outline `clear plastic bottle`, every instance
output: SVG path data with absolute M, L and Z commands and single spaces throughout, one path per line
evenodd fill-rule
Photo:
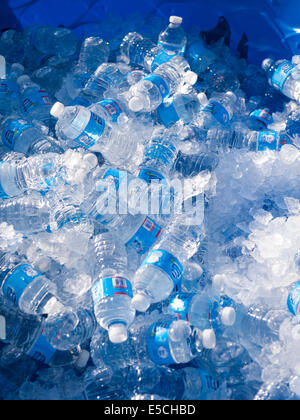
M 178 55 L 170 61 L 161 65 L 149 76 L 140 81 L 131 87 L 129 91 L 132 97 L 129 101 L 129 109 L 135 112 L 143 111 L 146 112 L 150 112 L 154 110 L 163 103 L 166 98 L 173 95 L 177 90 L 181 84 L 185 83 L 189 85 L 194 85 L 197 81 L 197 75 L 190 70 L 190 66 L 184 58 Z
M 218 57 L 212 50 L 205 47 L 203 41 L 198 41 L 190 46 L 187 51 L 187 59 L 191 65 L 191 69 L 198 74 L 199 78 L 203 81 L 205 85 L 211 89 L 224 92 L 229 91 L 234 91 L 239 88 L 239 82 L 237 76 L 232 71 L 232 70 L 222 63 Z
M 18 78 L 18 83 L 20 87 L 20 109 L 23 115 L 29 120 L 35 120 L 40 121 L 49 126 L 53 120 L 50 114 L 50 111 L 53 105 L 54 101 L 46 91 L 40 88 L 40 86 L 32 82 L 29 76 L 25 75 Z
M 183 29 L 182 28 L 182 17 L 176 16 L 170 16 L 169 22 L 170 22 L 167 28 L 159 34 L 158 45 L 162 46 L 165 49 L 169 50 L 174 51 L 179 54 L 184 55 L 187 42 L 187 38 Z
M 78 39 L 74 33 L 70 30 L 66 28 L 62 27 L 56 27 L 31 25 L 27 28 L 25 32 L 28 40 L 28 48 L 34 47 L 43 54 L 51 55 L 55 55 L 63 57 L 68 57 L 73 55 L 76 53 L 78 46 Z
M 298 283 L 293 284 L 290 288 L 287 301 L 288 310 L 295 316 L 296 316 L 300 315 L 300 304 L 299 306 L 300 300 L 300 282 L 296 282 Z
M 0 275 L 1 285 L 1 291 L 2 295 L 12 302 L 24 312 L 30 314 L 47 314 L 53 312 L 60 312 L 64 310 L 64 306 L 59 302 L 56 296 L 56 289 L 54 283 L 37 271 L 26 262 L 19 258 L 15 257 L 11 261 L 3 255 L 1 257 L 1 271 Z
M 109 340 L 107 333 L 100 330 L 95 334 L 91 343 L 91 356 L 95 365 L 102 368 L 106 366 L 115 369 L 119 369 L 139 364 L 144 365 L 154 364 L 159 365 L 172 365 L 190 362 L 202 349 L 202 340 L 200 331 L 196 328 L 191 328 L 189 324 L 185 321 L 178 321 L 165 316 L 164 320 L 159 321 L 152 324 L 142 324 L 132 332 L 128 340 L 121 344 L 116 345 Z
M 132 292 L 132 288 L 130 280 L 128 280 L 129 274 L 127 268 L 127 257 L 125 245 L 117 243 L 116 237 L 110 233 L 104 233 L 95 237 L 94 242 L 97 265 L 97 280 L 92 289 L 95 315 L 100 326 L 108 331 L 110 341 L 114 343 L 122 343 L 128 339 L 128 328 L 133 321 L 135 316 L 135 309 L 131 306 Z
M 0 115 L 9 115 L 17 110 L 18 108 L 19 87 L 17 83 L 17 79 L 24 73 L 24 68 L 21 64 L 15 63 L 11 66 L 9 73 L 8 73 L 5 78 L 0 78 Z
M 11 116 L 4 119 L 0 122 L 0 134 L 2 143 L 10 149 L 16 152 L 26 155 L 53 153 L 59 154 L 64 152 L 60 146 L 57 141 L 48 135 L 48 130 L 45 126 L 44 129 L 30 122 L 16 116 Z
M 254 130 L 259 131 L 266 130 L 270 124 L 274 122 L 272 115 L 268 109 L 257 109 L 253 111 L 252 111 L 249 116 L 246 122 L 246 124 L 250 130 Z
M 168 228 L 165 229 L 160 240 L 149 253 L 137 271 L 133 280 L 134 296 L 132 303 L 136 309 L 142 312 L 146 311 L 152 303 L 163 301 L 169 297 L 174 287 L 180 284 L 185 263 L 195 254 L 199 246 L 200 228 L 195 226 L 185 226 L 179 218 L 175 218 Z
M 264 60 L 262 64 L 262 68 L 266 71 L 269 82 L 269 84 L 282 92 L 286 96 L 299 102 L 300 100 L 300 69 L 299 65 L 293 64 L 287 60 L 283 60 L 275 61 L 269 58 Z

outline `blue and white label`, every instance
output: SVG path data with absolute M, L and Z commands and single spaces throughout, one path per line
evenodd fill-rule
M 289 76 L 296 70 L 296 66 L 290 62 L 289 61 L 285 61 L 285 62 L 279 65 L 274 72 L 272 78 L 272 85 L 280 90 L 282 90 L 285 83 Z
M 7 298 L 17 306 L 22 295 L 24 291 L 32 281 L 42 275 L 26 263 L 16 268 L 6 279 L 3 286 L 2 291 L 5 297 Z
M 176 364 L 171 352 L 169 342 L 169 330 L 171 325 L 173 321 L 167 322 L 161 322 L 152 324 L 149 329 L 147 335 L 147 348 L 150 359 L 157 365 L 165 365 Z
M 40 336 L 34 345 L 31 349 L 27 354 L 30 357 L 34 359 L 38 362 L 44 364 L 49 364 L 51 361 L 56 351 L 49 343 L 44 335 L 41 334 Z
M 74 139 L 75 142 L 84 147 L 88 149 L 95 145 L 99 140 L 105 128 L 105 122 L 102 118 L 91 112 L 89 121 L 84 130 L 78 137 Z M 80 115 L 78 115 L 78 116 L 80 119 Z M 73 123 L 71 124 L 74 124 L 74 120 Z
M 41 107 L 49 107 L 49 109 L 53 106 L 53 102 L 50 98 L 49 94 L 46 91 L 42 90 L 33 90 L 35 91 L 30 91 L 30 95 L 26 96 L 26 95 L 21 98 L 21 109 L 24 114 L 29 114 L 33 109 Z
M 195 294 L 181 293 L 175 296 L 172 300 L 169 305 L 169 311 L 173 313 L 177 316 L 179 320 L 184 320 L 189 322 L 189 310 L 192 298 L 196 295 Z
M 0 199 L 6 199 L 10 197 L 6 194 L 6 193 L 2 185 L 1 184 L 0 182 Z M 0 161 L 0 169 L 1 167 L 2 166 L 4 162 L 2 161 Z M 1 180 L 1 176 L 0 178 Z
M 151 65 L 151 71 L 153 72 L 161 65 L 169 61 L 177 55 L 178 55 L 178 52 L 176 51 L 172 51 L 169 49 L 164 49 L 160 51 L 154 58 Z
M 129 280 L 123 277 L 111 277 L 109 278 L 103 278 L 96 282 L 92 288 L 92 292 L 93 300 L 94 304 L 98 303 L 99 301 L 108 296 L 121 295 L 127 296 L 131 298 L 133 297 L 132 286 Z
M 166 83 L 160 76 L 152 74 L 144 79 L 142 80 L 147 81 L 149 81 L 150 82 L 157 87 L 160 93 L 162 100 L 162 101 L 169 96 L 169 89 Z
M 12 150 L 14 150 L 16 141 L 20 136 L 22 133 L 28 129 L 33 127 L 33 125 L 24 120 L 20 119 L 8 119 L 3 126 L 2 131 L 2 140 L 3 144 Z
M 173 100 L 167 100 L 162 104 L 158 107 L 157 111 L 161 121 L 167 128 L 179 121 L 180 118 L 175 108 Z
M 297 312 L 300 301 L 300 282 L 298 282 L 294 287 L 288 297 L 287 303 L 289 311 L 295 316 L 297 315 Z
M 8 95 L 16 94 L 18 91 L 18 85 L 14 82 L 9 80 L 1 79 L 0 80 L 0 94 L 10 96 Z
M 258 142 L 258 151 L 263 151 L 268 149 L 270 150 L 277 151 L 281 149 L 284 145 L 291 144 L 292 146 L 293 142 L 292 139 L 286 134 L 280 134 L 279 132 L 273 131 L 261 131 L 260 133 L 259 131 Z
M 154 220 L 147 216 L 143 223 L 135 234 L 126 244 L 126 246 L 133 246 L 138 254 L 143 254 L 149 251 L 149 250 L 156 241 L 160 235 L 162 231 L 161 226 L 157 224 Z
M 262 109 L 257 109 L 250 114 L 250 118 L 258 121 L 264 124 L 266 127 L 274 122 L 272 115 L 266 110 Z
M 123 111 L 119 103 L 112 99 L 105 99 L 98 103 L 97 105 L 100 105 L 109 116 L 115 124 L 117 122 L 118 118 L 121 114 Z
M 212 114 L 213 116 L 219 123 L 224 125 L 228 123 L 230 119 L 229 116 L 228 111 L 219 103 L 215 101 L 209 101 L 207 105 L 200 111 L 205 112 Z
M 164 250 L 156 249 L 158 250 L 152 250 L 146 258 L 142 264 L 141 267 L 148 265 L 154 266 L 160 269 L 166 273 L 173 281 L 174 287 L 178 285 L 181 281 L 183 273 L 183 268 L 181 264 L 178 259 L 168 252 Z

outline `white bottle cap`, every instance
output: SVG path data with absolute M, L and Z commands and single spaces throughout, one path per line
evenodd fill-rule
M 11 70 L 17 70 L 21 72 L 19 73 L 23 73 L 25 70 L 24 66 L 22 64 L 18 63 L 13 63 L 11 67 Z
M 50 109 L 50 114 L 54 117 L 58 119 L 59 119 L 62 114 L 63 114 L 65 107 L 62 103 L 58 102 L 56 102 L 53 106 L 51 110 Z
M 205 93 L 204 92 L 200 92 L 197 96 L 199 101 L 202 106 L 204 106 L 208 103 L 208 99 Z
M 231 91 L 230 91 L 226 92 L 226 94 L 227 96 L 232 98 L 232 100 L 236 102 L 237 100 L 237 96 Z
M 236 312 L 234 308 L 230 307 L 227 307 L 223 309 L 221 313 L 221 320 L 224 326 L 232 326 L 235 324 L 236 318 Z
M 151 303 L 151 301 L 149 297 L 145 295 L 140 294 L 136 294 L 133 298 L 132 300 L 132 304 L 135 309 L 141 312 L 146 312 L 149 307 Z
M 75 364 L 77 368 L 81 369 L 85 368 L 88 362 L 90 357 L 90 353 L 86 350 L 82 350 Z
M 213 330 L 214 329 L 207 329 L 202 331 L 202 341 L 204 348 L 208 349 L 212 349 L 216 347 L 216 336 Z
M 30 77 L 27 75 L 23 75 L 21 76 L 17 79 L 17 83 L 20 85 L 24 84 L 22 83 L 27 83 L 31 81 Z
M 198 79 L 198 75 L 194 72 L 189 70 L 184 75 L 184 81 L 190 85 L 195 85 Z
M 169 22 L 174 25 L 179 26 L 182 24 L 183 18 L 178 16 L 171 16 L 170 15 Z
M 6 340 L 6 320 L 4 316 L 0 316 L 0 339 L 2 340 Z
M 129 105 L 130 110 L 134 112 L 138 112 L 142 110 L 143 108 L 143 102 L 141 98 L 139 97 L 135 97 L 131 98 L 128 105 Z
M 266 71 L 271 67 L 274 62 L 275 61 L 269 58 L 268 58 L 264 60 L 263 59 L 262 65 L 262 69 Z
M 110 341 L 115 344 L 119 344 L 125 342 L 128 338 L 128 331 L 126 325 L 122 324 L 114 324 L 109 327 L 108 332 Z

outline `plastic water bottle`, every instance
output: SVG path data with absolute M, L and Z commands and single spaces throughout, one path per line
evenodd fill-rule
M 162 181 L 168 178 L 171 169 L 175 161 L 177 154 L 177 146 L 178 140 L 176 134 L 158 127 L 154 132 L 148 145 L 146 145 L 144 150 L 143 159 L 137 171 L 137 177 L 151 184 L 152 180 Z
M 43 128 L 21 118 L 13 117 L 9 117 L 0 121 L 0 134 L 2 143 L 11 150 L 27 155 L 51 153 L 56 153 L 58 154 L 63 153 L 63 150 L 55 139 L 47 135 L 48 131 L 46 127 Z
M 108 331 L 109 339 L 114 343 L 121 343 L 127 340 L 128 336 L 128 328 L 133 321 L 135 316 L 135 310 L 130 303 L 133 296 L 131 283 L 128 279 L 127 268 L 127 258 L 125 245 L 117 243 L 116 237 L 109 233 L 104 233 L 95 237 L 94 241 L 97 264 L 99 271 L 97 269 L 97 280 L 92 289 L 95 315 L 100 326 Z
M 115 100 L 106 100 L 100 104 L 92 106 L 92 108 L 88 109 L 79 105 L 75 106 L 67 107 L 60 103 L 56 103 L 51 110 L 51 114 L 58 119 L 56 126 L 57 137 L 63 142 L 73 143 L 74 146 L 80 146 L 92 151 L 101 152 L 104 157 L 111 163 L 129 161 L 136 153 L 136 143 L 133 135 L 131 138 L 117 130 L 116 125 L 111 123 L 119 117 L 122 112 L 122 109 Z
M 98 37 L 90 37 L 85 39 L 81 47 L 78 63 L 74 68 L 71 75 L 66 79 L 66 83 L 71 85 L 68 88 L 69 92 L 73 90 L 80 92 L 79 91 L 84 88 L 89 79 L 92 75 L 102 63 L 106 63 L 108 59 L 110 51 L 108 43 L 102 39 Z
M 49 126 L 52 120 L 50 113 L 52 107 L 54 102 L 48 93 L 44 90 L 40 88 L 40 86 L 32 82 L 29 76 L 26 75 L 19 77 L 18 82 L 20 89 L 20 109 L 23 115 L 29 120 L 35 120 L 40 121 L 44 123 Z
M 10 71 L 5 78 L 0 78 L 0 115 L 9 115 L 18 109 L 18 103 L 19 87 L 16 81 L 22 75 L 24 71 L 24 67 L 20 64 L 15 63 L 11 66 Z
M 215 128 L 208 130 L 207 134 L 204 133 L 199 137 L 213 148 L 216 146 L 218 148 L 246 148 L 251 151 L 260 151 L 269 150 L 278 151 L 285 145 L 294 145 L 293 141 L 285 132 L 271 131 L 249 131 L 241 129 L 242 128 L 231 130 L 232 129 L 224 130 Z
M 2 255 L 1 262 L 1 271 L 0 275 L 1 283 L 1 291 L 2 295 L 19 307 L 23 312 L 31 314 L 45 314 L 53 312 L 61 312 L 64 310 L 64 306 L 59 302 L 56 296 L 55 284 L 24 261 L 20 261 L 16 258 L 12 261 L 5 261 L 5 257 Z
M 43 333 L 50 345 L 54 348 L 61 351 L 66 351 L 71 350 L 84 343 L 92 337 L 97 327 L 97 322 L 93 311 L 84 308 L 80 308 L 75 312 L 65 311 L 61 313 L 48 316 L 45 323 Z
M 102 367 L 107 366 L 116 369 L 124 368 L 138 363 L 146 365 L 153 363 L 157 365 L 174 365 L 191 361 L 202 349 L 202 340 L 200 331 L 195 328 L 191 328 L 189 324 L 185 321 L 178 321 L 167 317 L 162 321 L 156 322 L 151 325 L 143 324 L 132 333 L 127 341 L 121 344 L 115 344 L 110 341 L 106 332 L 100 330 L 95 334 L 91 343 L 91 356 L 94 363 L 97 367 Z
M 253 111 L 252 111 L 246 121 L 246 123 L 249 129 L 252 130 L 260 131 L 265 130 L 269 127 L 267 126 L 270 125 L 274 122 L 272 115 L 268 109 L 257 109 Z
M 169 297 L 173 289 L 180 284 L 182 277 L 185 263 L 195 254 L 199 245 L 199 233 L 197 227 L 185 225 L 175 218 L 169 227 L 165 229 L 160 240 L 149 253 L 137 271 L 133 280 L 134 296 L 132 303 L 137 310 L 144 313 L 152 303 L 163 301 Z
M 134 210 L 136 201 L 143 200 L 147 191 L 147 184 L 141 180 L 139 182 L 139 188 L 135 191 L 136 197 L 132 202 L 130 187 L 131 182 L 135 183 L 136 178 L 124 171 L 120 171 L 113 168 L 102 167 L 97 175 L 97 179 L 91 180 L 92 184 L 96 184 L 96 188 L 92 187 L 92 191 L 88 192 L 81 206 L 83 212 L 96 222 L 100 223 L 106 228 L 115 232 L 121 243 L 126 245 L 128 249 L 132 249 L 139 254 L 143 254 L 147 252 L 159 237 L 162 231 L 161 220 L 157 221 L 154 217 L 143 214 L 137 214 Z M 116 207 L 110 208 L 109 200 L 112 195 L 120 191 L 120 195 L 115 203 L 114 198 L 113 203 L 117 204 L 119 208 L 123 206 L 123 210 L 118 212 Z M 128 199 L 125 203 L 122 197 L 122 190 Z M 128 188 L 121 185 L 126 179 Z
M 300 129 L 300 110 L 297 106 L 297 108 L 291 112 L 288 116 L 286 126 L 286 130 L 289 135 L 293 137 L 299 135 Z
M 0 162 L 0 198 L 5 199 L 11 197 L 16 197 L 31 189 L 38 191 L 46 191 L 62 179 L 60 173 L 62 169 L 62 163 L 59 155 L 55 154 L 44 154 L 30 157 L 26 159 L 12 158 Z
M 215 170 L 218 165 L 219 161 L 218 156 L 214 153 L 186 154 L 179 151 L 174 166 L 175 170 L 180 173 L 184 177 L 192 177 L 198 174 L 202 171 L 208 170 L 211 172 Z
M 8 199 L 0 202 L 0 223 L 4 221 L 13 226 L 16 231 L 28 235 L 40 232 L 46 230 L 50 223 L 50 209 L 47 200 L 38 193 L 32 193 L 23 197 L 19 197 L 15 199 Z
M 183 20 L 182 17 L 174 16 L 170 16 L 169 22 L 171 22 L 166 29 L 160 33 L 158 40 L 158 45 L 162 46 L 164 50 L 165 49 L 169 50 L 174 51 L 179 54 L 184 55 L 185 49 L 187 42 L 187 38 L 181 25 Z
M 210 89 L 217 91 L 234 91 L 239 88 L 239 82 L 237 78 L 227 66 L 222 63 L 218 57 L 212 50 L 205 47 L 203 41 L 198 41 L 190 46 L 187 51 L 187 58 L 191 66 L 191 69 L 198 74 L 200 81 L 202 80 Z
M 238 104 L 237 103 L 238 100 L 236 95 L 232 92 L 227 92 L 214 95 L 209 101 L 204 93 L 199 93 L 198 98 L 202 106 L 202 108 L 199 114 L 196 118 L 195 123 L 196 124 L 205 129 L 209 129 L 210 127 L 218 125 L 219 126 L 225 125 L 229 123 L 237 109 Z
M 157 110 L 160 122 L 168 128 L 179 121 L 183 123 L 183 124 L 187 124 L 194 120 L 200 110 L 200 103 L 198 98 L 195 94 L 191 93 L 175 93 L 172 97 L 168 98 L 159 106 Z
M 184 58 L 178 55 L 170 61 L 161 65 L 150 75 L 131 87 L 129 92 L 133 96 L 129 101 L 129 109 L 135 112 L 143 111 L 146 112 L 151 112 L 164 102 L 164 100 L 175 93 L 181 84 L 185 83 L 189 85 L 194 85 L 197 81 L 197 75 L 190 70 L 190 66 Z
M 206 348 L 211 349 L 216 346 L 216 332 L 222 330 L 223 326 L 230 326 L 234 325 L 236 318 L 235 310 L 232 304 L 232 300 L 224 296 L 218 299 L 211 299 L 208 294 L 205 292 L 200 294 L 192 293 L 193 294 L 187 293 L 176 294 L 172 299 L 168 307 L 169 313 L 177 315 L 178 319 L 186 320 L 193 326 L 194 326 L 201 330 L 203 345 Z
M 293 285 L 290 289 L 290 291 L 288 295 L 287 303 L 288 309 L 294 316 L 296 316 L 300 315 L 300 307 L 299 302 L 300 304 L 300 282 L 298 282 L 294 284 Z
M 51 55 L 55 55 L 65 57 L 73 56 L 76 52 L 78 47 L 78 39 L 74 33 L 70 30 L 66 28 L 60 27 L 40 26 L 36 26 L 32 25 L 27 28 L 25 32 L 28 38 L 29 48 L 33 46 L 40 52 L 43 54 Z
M 297 101 L 300 101 L 300 69 L 299 65 L 292 64 L 289 60 L 280 60 L 275 62 L 274 60 L 268 58 L 264 60 L 262 64 L 262 68 L 266 71 L 269 82 L 270 85 L 274 87 L 280 91 L 286 96 Z

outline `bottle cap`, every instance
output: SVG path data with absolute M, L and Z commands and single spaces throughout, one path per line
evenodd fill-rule
M 17 83 L 20 85 L 24 84 L 22 83 L 27 83 L 31 81 L 30 77 L 27 75 L 23 75 L 21 76 L 17 79 Z
M 128 331 L 126 325 L 122 324 L 114 324 L 110 326 L 108 330 L 109 338 L 112 343 L 117 344 L 125 342 L 128 338 Z
M 77 368 L 81 369 L 85 368 L 88 362 L 90 357 L 90 353 L 86 350 L 82 350 L 79 355 L 78 359 L 77 359 L 75 364 Z
M 54 117 L 58 119 L 59 119 L 62 114 L 63 114 L 65 107 L 62 103 L 58 102 L 56 102 L 53 106 L 51 110 L 50 109 L 50 114 Z
M 151 301 L 149 297 L 145 295 L 140 294 L 136 294 L 133 298 L 132 300 L 132 304 L 135 309 L 141 312 L 146 312 L 149 307 L 151 303 Z
M 207 329 L 202 331 L 202 341 L 204 348 L 208 349 L 212 349 L 215 348 L 216 344 L 216 337 L 214 331 L 211 329 Z
M 224 326 L 232 326 L 235 324 L 236 318 L 236 312 L 234 308 L 230 307 L 227 307 L 223 309 L 221 313 L 221 320 Z
M 200 92 L 197 96 L 198 99 L 201 105 L 204 106 L 208 103 L 208 99 L 205 93 L 204 92 Z
M 226 91 L 226 95 L 231 98 L 232 98 L 232 100 L 236 102 L 237 101 L 237 97 L 232 91 L 228 91 L 227 93 Z
M 6 340 L 6 321 L 5 317 L 1 315 L 0 318 L 0 339 L 2 340 Z
M 174 25 L 179 26 L 182 24 L 183 18 L 178 16 L 171 16 L 170 15 L 169 22 Z
M 129 105 L 130 110 L 134 112 L 138 112 L 142 110 L 143 108 L 143 102 L 141 98 L 139 97 L 135 97 L 131 98 L 128 105 Z
M 195 85 L 198 79 L 198 75 L 194 72 L 189 70 L 184 75 L 184 81 L 189 84 L 191 85 Z
M 11 66 L 11 70 L 16 70 L 20 72 L 21 73 L 23 73 L 25 70 L 24 66 L 22 64 L 18 63 L 13 63 Z
M 268 58 L 264 60 L 263 59 L 262 65 L 262 69 L 266 71 L 273 65 L 274 62 L 275 61 L 269 58 Z

